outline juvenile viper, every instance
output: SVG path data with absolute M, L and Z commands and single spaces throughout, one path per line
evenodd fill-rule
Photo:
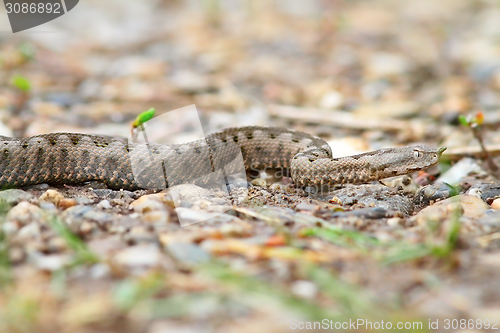
M 75 184 L 91 181 L 104 182 L 109 188 L 133 190 L 144 188 L 161 188 L 187 182 L 202 184 L 211 182 L 225 175 L 229 175 L 243 168 L 236 158 L 241 153 L 246 171 L 267 168 L 289 169 L 292 179 L 298 187 L 330 184 L 361 183 L 409 173 L 435 165 L 445 148 L 433 149 L 422 145 L 383 149 L 348 157 L 332 158 L 331 149 L 324 140 L 306 133 L 273 127 L 241 127 L 227 129 L 207 136 L 206 139 L 178 145 L 141 145 L 104 136 L 68 133 L 53 133 L 24 138 L 0 137 L 0 188 L 17 187 L 41 183 L 62 184 Z

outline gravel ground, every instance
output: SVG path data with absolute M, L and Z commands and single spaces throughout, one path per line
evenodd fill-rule
M 75 186 L 46 184 L 0 191 L 0 331 L 5 332 L 278 332 L 333 329 L 340 331 L 469 332 L 497 331 L 500 327 L 500 136 L 500 8 L 496 2 L 467 0 L 417 1 L 376 0 L 372 1 L 237 1 L 105 1 L 86 0 L 60 18 L 24 33 L 0 33 L 0 136 L 30 136 L 59 130 L 127 137 L 137 115 L 153 106 L 161 116 L 147 124 L 149 141 L 193 140 L 201 127 L 206 134 L 228 126 L 259 125 L 284 126 L 324 137 L 338 156 L 386 147 L 418 143 L 448 147 L 439 165 L 425 172 L 385 180 L 378 183 L 318 189 L 297 188 L 288 177 L 277 177 L 273 170 L 234 183 L 229 197 L 225 187 L 207 189 L 188 184 L 161 191 L 114 191 L 93 183 Z M 0 21 L 0 30 L 9 30 L 8 23 Z M 195 104 L 198 112 L 184 107 Z M 481 151 L 481 140 L 489 154 Z

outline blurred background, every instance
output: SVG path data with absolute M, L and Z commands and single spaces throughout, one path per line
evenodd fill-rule
M 350 112 L 362 121 L 368 117 L 377 119 L 427 117 L 446 124 L 455 122 L 458 114 L 481 109 L 487 112 L 486 118 L 495 118 L 499 103 L 500 73 L 499 59 L 500 9 L 496 1 L 443 0 L 404 1 L 390 0 L 368 1 L 285 0 L 126 1 L 84 1 L 78 3 L 78 8 L 51 22 L 17 34 L 9 33 L 8 21 L 1 22 L 0 55 L 2 70 L 0 74 L 0 101 L 1 121 L 18 135 L 31 135 L 51 131 L 94 127 L 115 134 L 127 133 L 117 125 L 128 121 L 151 106 L 162 112 L 195 103 L 211 125 L 209 129 L 246 124 L 269 124 L 269 111 L 264 107 L 273 104 L 313 107 L 318 111 L 337 110 Z M 20 102 L 11 84 L 14 75 L 24 75 L 31 83 L 30 97 L 13 118 L 8 108 Z M 436 127 L 423 128 L 422 137 L 402 136 L 403 141 L 436 137 Z M 310 130 L 329 135 L 346 135 L 341 130 L 336 132 L 318 126 Z M 283 121 L 278 117 L 271 122 L 277 125 L 290 125 L 290 119 Z M 306 129 L 300 120 L 298 128 Z
M 344 0 L 162 0 L 81 0 L 75 8 L 55 21 L 13 35 L 6 20 L 0 22 L 0 135 L 27 136 L 56 131 L 67 131 L 128 136 L 131 122 L 139 113 L 155 106 L 159 114 L 195 103 L 207 132 L 230 126 L 253 125 L 287 126 L 334 140 L 350 137 L 347 152 L 418 142 L 455 147 L 478 145 L 471 132 L 458 125 L 458 115 L 483 111 L 485 125 L 495 128 L 500 120 L 500 2 L 491 0 Z M 13 332 L 55 331 L 82 332 L 281 332 L 290 329 L 290 319 L 317 320 L 331 315 L 340 320 L 356 319 L 363 315 L 392 320 L 427 320 L 432 316 L 479 316 L 480 309 L 498 318 L 498 303 L 488 294 L 495 290 L 493 269 L 498 270 L 498 259 L 489 257 L 490 273 L 474 275 L 475 269 L 462 270 L 461 280 L 452 272 L 447 276 L 461 286 L 441 285 L 436 276 L 427 274 L 435 265 L 381 266 L 355 251 L 314 238 L 305 246 L 300 234 L 296 243 L 275 252 L 233 242 L 222 250 L 215 248 L 213 255 L 228 262 L 230 269 L 215 266 L 195 274 L 195 269 L 175 266 L 162 252 L 135 253 L 132 263 L 154 262 L 151 270 L 136 270 L 118 262 L 58 269 L 28 266 L 21 251 L 15 268 L 16 286 L 8 297 L 0 299 L 0 328 Z M 256 225 L 241 221 L 233 229 L 182 230 L 195 233 L 180 251 L 189 265 L 198 260 L 198 244 L 203 237 L 250 237 L 258 228 L 272 234 L 258 245 L 276 242 L 271 228 L 262 219 Z M 91 249 L 113 248 L 119 240 L 112 231 L 101 243 L 93 243 Z M 484 133 L 487 143 L 500 143 L 500 137 L 494 130 Z M 454 257 L 436 272 L 446 274 L 457 265 Z M 135 226 L 136 221 L 123 214 L 121 230 Z M 311 262 L 324 264 L 324 269 L 307 270 Z M 416 236 L 405 229 L 407 239 L 414 242 Z M 341 150 L 345 146 L 332 141 L 334 150 Z M 2 17 L 7 17 L 1 4 Z

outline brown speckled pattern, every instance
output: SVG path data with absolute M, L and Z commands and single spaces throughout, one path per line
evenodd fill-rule
M 325 141 L 309 134 L 276 127 L 232 127 L 210 135 L 206 139 L 178 145 L 162 145 L 152 144 L 147 147 L 103 136 L 69 133 L 54 133 L 19 139 L 0 136 L 0 187 L 4 188 L 26 186 L 40 183 L 63 184 L 75 184 L 91 181 L 101 181 L 110 188 L 134 190 L 144 188 L 161 188 L 186 182 L 207 183 L 213 181 L 213 171 L 229 164 L 241 151 L 246 169 L 279 168 L 289 169 L 294 182 L 299 186 L 308 186 L 328 184 L 361 183 L 407 173 L 428 168 L 436 164 L 442 151 L 423 146 L 412 146 L 397 148 L 390 148 L 343 158 L 332 158 L 331 149 Z

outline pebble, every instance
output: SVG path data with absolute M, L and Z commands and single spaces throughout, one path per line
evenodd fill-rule
M 6 235 L 10 235 L 14 234 L 19 230 L 19 226 L 18 224 L 14 222 L 7 221 L 3 223 L 2 224 L 2 230 Z
M 96 207 L 103 209 L 111 209 L 112 207 L 109 201 L 107 200 L 103 200 L 99 202 Z
M 157 210 L 159 211 L 151 211 L 146 213 L 142 215 L 141 219 L 146 223 L 152 224 L 155 226 L 162 226 L 167 225 L 170 221 L 170 216 L 169 212 L 165 211 L 161 211 Z
M 22 239 L 26 240 L 34 238 L 38 238 L 40 235 L 40 226 L 39 224 L 35 222 L 31 222 L 20 229 L 19 230 L 16 236 L 16 239 Z
M 402 176 L 393 177 L 386 179 L 382 180 L 383 184 L 384 184 L 389 187 L 393 187 L 395 188 L 402 189 L 405 193 L 414 194 L 419 190 L 419 186 L 415 183 L 411 177 L 407 175 Z
M 182 207 L 174 209 L 179 219 L 179 222 L 182 227 L 192 224 L 197 223 L 209 220 L 222 213 L 196 210 L 188 208 Z
M 83 221 L 79 228 L 81 234 L 86 235 L 92 232 L 95 228 L 96 227 L 95 224 L 87 221 Z
M 172 241 L 167 242 L 169 243 L 164 244 L 169 254 L 176 260 L 180 263 L 190 265 L 194 265 L 208 262 L 211 258 L 210 254 L 208 253 L 199 246 L 193 243 L 188 242 Z
M 16 189 L 10 189 L 6 190 L 0 191 L 0 201 L 2 201 L 12 205 L 12 204 L 16 204 L 22 201 L 28 201 L 34 199 L 34 196 L 31 194 L 22 190 Z
M 58 207 L 63 208 L 61 209 L 66 209 L 70 207 L 76 206 L 78 204 L 77 200 L 76 200 L 72 198 L 62 198 L 58 203 Z
M 55 190 L 50 189 L 45 192 L 39 197 L 39 200 L 44 201 L 52 202 L 54 205 L 58 206 L 59 203 L 64 197 L 61 193 Z
M 319 209 L 320 208 L 318 205 L 312 204 L 306 201 L 301 201 L 296 207 L 297 210 L 308 211 L 314 211 Z
M 494 210 L 490 210 L 485 213 L 482 217 L 477 220 L 477 224 L 481 227 L 482 230 L 481 230 L 483 234 L 491 234 L 491 233 L 500 231 L 500 211 Z
M 76 200 L 76 201 L 78 205 L 89 205 L 93 203 L 93 200 L 85 196 L 77 196 L 73 198 Z
M 67 247 L 67 243 L 63 238 L 58 236 L 54 236 L 49 239 L 47 244 L 49 252 L 59 252 L 65 250 Z
M 127 245 L 122 239 L 120 235 L 109 235 L 102 238 L 97 238 L 90 240 L 87 244 L 89 249 L 100 257 L 107 259 L 109 255 L 110 255 L 124 249 Z
M 113 214 L 101 211 L 94 208 L 93 209 L 89 211 L 84 214 L 84 218 L 90 220 L 97 222 L 100 225 L 104 225 L 113 221 L 115 217 Z
M 9 249 L 8 256 L 10 263 L 14 264 L 18 264 L 24 261 L 25 257 L 25 253 L 23 249 L 19 247 L 10 247 Z
M 114 260 L 117 264 L 130 267 L 131 268 L 144 268 L 153 267 L 157 266 L 160 262 L 161 258 L 161 254 L 159 249 L 157 245 L 151 244 L 140 244 L 134 246 L 128 247 L 120 251 L 114 256 Z
M 492 202 L 491 207 L 492 209 L 496 210 L 500 210 L 500 198 L 496 199 Z
M 20 225 L 24 225 L 36 221 L 42 221 L 44 214 L 42 210 L 37 206 L 33 204 L 29 203 L 25 201 L 22 201 L 11 209 L 8 211 L 6 218 L 7 221 L 19 223 Z
M 404 221 L 402 218 L 396 217 L 392 217 L 394 218 L 389 218 L 387 221 L 387 225 L 392 226 L 392 227 L 399 226 L 403 225 Z
M 261 178 L 257 178 L 251 181 L 251 183 L 252 185 L 262 187 L 266 187 L 267 185 L 266 180 L 265 180 Z
M 131 244 L 146 243 L 152 243 L 156 242 L 158 238 L 156 234 L 147 230 L 144 226 L 140 225 L 141 226 L 135 226 L 131 228 L 129 232 L 125 235 L 124 236 L 124 241 L 125 241 Z
M 498 183 L 495 183 L 491 184 L 481 184 L 472 186 L 467 192 L 468 194 L 477 196 L 487 203 L 492 204 L 496 199 L 500 198 L 500 184 Z
M 415 208 L 421 209 L 442 200 L 449 198 L 458 194 L 458 191 L 452 186 L 446 183 L 436 183 L 429 185 L 425 186 L 418 190 L 414 197 L 413 201 Z
M 174 205 L 170 198 L 166 193 L 159 193 L 157 194 L 145 195 L 134 201 L 129 205 L 129 209 L 131 209 L 138 213 L 145 213 L 153 211 L 167 211 L 167 205 L 169 204 Z
M 319 106 L 320 108 L 327 109 L 336 109 L 340 108 L 343 104 L 344 103 L 344 99 L 343 95 L 339 92 L 335 90 L 333 90 L 324 94 L 320 101 Z
M 436 180 L 436 183 L 447 183 L 453 185 L 459 184 L 460 180 L 470 174 L 475 173 L 473 174 L 483 175 L 487 174 L 476 161 L 475 159 L 469 158 L 463 158 L 444 173 Z
M 66 265 L 70 264 L 71 259 L 70 255 L 62 254 L 42 255 L 36 252 L 32 252 L 29 256 L 29 261 L 33 263 L 38 269 L 43 270 L 50 271 L 54 271 L 58 270 L 62 268 Z
M 107 264 L 103 263 L 99 263 L 94 265 L 89 269 L 89 275 L 94 279 L 101 279 L 109 276 L 111 272 L 111 268 Z
M 308 299 L 312 299 L 316 296 L 318 291 L 318 287 L 313 283 L 309 281 L 303 280 L 300 280 L 296 281 L 292 284 L 291 289 L 292 293 L 296 295 L 297 296 L 302 297 Z
M 441 201 L 431 206 L 425 208 L 416 215 L 416 220 L 419 225 L 426 225 L 430 221 L 440 223 L 451 217 L 451 214 L 458 209 L 461 213 L 461 215 L 474 221 L 484 216 L 489 207 L 486 203 L 479 198 L 468 195 L 459 195 L 454 197 Z
M 90 206 L 78 205 L 69 208 L 63 211 L 63 212 L 60 216 L 73 231 L 78 231 L 80 224 L 86 220 L 85 214 L 92 211 L 93 207 Z
M 358 205 L 362 207 L 378 207 L 386 210 L 399 211 L 406 215 L 410 215 L 413 210 L 413 202 L 407 197 L 399 194 L 397 190 L 383 186 L 378 184 L 374 185 L 370 185 L 348 185 L 341 189 L 330 192 L 332 193 L 326 198 L 332 202 L 340 202 L 336 200 L 331 201 L 335 196 L 344 205 Z
M 92 189 L 93 193 L 97 195 L 99 198 L 104 199 L 134 199 L 138 196 L 135 193 L 127 190 L 121 190 L 117 191 L 109 189 Z
M 176 202 L 181 201 L 193 203 L 200 199 L 209 199 L 214 193 L 214 191 L 191 184 L 180 184 L 182 185 L 177 185 L 170 188 L 170 193 L 175 203 Z

